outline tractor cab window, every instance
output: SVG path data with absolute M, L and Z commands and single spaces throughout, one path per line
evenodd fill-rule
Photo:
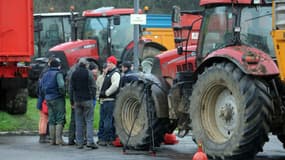
M 93 18 L 88 18 L 86 19 L 83 31 L 83 39 L 96 39 L 99 47 L 99 54 L 100 56 L 104 55 L 108 55 L 103 53 L 107 51 L 106 49 L 107 39 L 107 29 L 108 19 L 105 17 L 91 17 Z
M 209 53 L 213 51 L 226 46 L 232 43 L 233 43 L 233 28 L 235 21 L 235 17 L 232 12 L 232 7 L 222 6 L 223 7 L 218 7 L 210 9 L 209 9 L 205 12 L 204 19 L 202 25 L 202 30 L 201 35 L 199 41 L 199 47 L 198 52 L 201 53 L 201 56 L 205 56 Z
M 41 23 L 42 29 L 38 31 L 35 31 L 34 37 L 35 43 L 35 57 L 42 56 L 44 56 L 48 51 L 48 50 L 56 45 L 70 40 L 71 38 L 71 29 L 68 16 L 36 16 L 34 17 L 35 21 L 35 25 L 40 25 Z M 38 53 L 39 49 L 41 53 Z
M 110 49 L 111 53 L 109 53 L 113 55 L 117 58 L 120 59 L 122 53 L 125 47 L 132 41 L 133 37 L 133 27 L 130 23 L 130 16 L 128 15 L 121 15 L 120 18 L 120 24 L 115 26 L 114 22 L 114 18 L 112 17 L 97 17 L 87 18 L 84 26 L 83 33 L 83 39 L 96 39 L 99 47 L 99 55 L 104 59 L 106 59 L 108 55 L 107 51 L 108 52 Z
M 267 6 L 269 7 L 251 7 L 243 8 L 241 11 L 241 23 L 240 21 L 241 27 L 240 38 L 242 43 L 251 47 L 254 47 L 261 50 L 266 53 L 267 53 L 272 56 L 274 56 L 273 40 L 270 34 L 272 28 L 271 7 L 272 6 Z
M 111 32 L 112 42 L 112 54 L 118 59 L 122 58 L 121 57 L 121 55 L 124 49 L 133 39 L 133 25 L 130 24 L 130 15 L 121 15 L 120 18 L 120 25 L 113 25 L 112 28 Z

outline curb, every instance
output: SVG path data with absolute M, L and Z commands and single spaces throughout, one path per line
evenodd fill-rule
M 38 131 L 2 131 L 1 133 L 0 131 L 0 136 L 7 136 L 5 135 L 13 136 L 17 135 L 18 136 L 31 136 L 38 135 Z
M 0 131 L 0 136 L 35 136 L 39 135 L 38 131 Z M 66 137 L 68 136 L 68 131 L 63 131 L 63 136 Z M 95 130 L 94 131 L 94 135 L 97 135 L 97 132 L 99 131 Z

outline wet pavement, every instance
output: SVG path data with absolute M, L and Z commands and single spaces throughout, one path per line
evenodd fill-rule
M 162 145 L 158 148 L 155 156 L 146 151 L 135 151 L 127 150 L 124 155 L 121 147 L 99 147 L 99 149 L 94 150 L 87 148 L 82 149 L 78 149 L 74 146 L 54 146 L 47 144 L 38 144 L 38 136 L 16 136 L 0 135 L 0 159 L 7 160 L 92 160 L 96 159 L 109 160 L 143 160 L 147 159 L 160 160 L 191 160 L 194 153 L 196 152 L 197 148 L 196 144 L 193 142 L 191 136 L 187 136 L 181 139 L 178 137 L 179 143 L 175 145 Z M 270 136 L 270 141 L 266 143 L 264 147 L 264 151 L 257 154 L 256 160 L 285 160 L 285 151 L 282 147 L 282 145 L 275 136 Z M 67 141 L 67 137 L 64 137 L 65 141 Z M 98 138 L 94 137 L 95 141 Z

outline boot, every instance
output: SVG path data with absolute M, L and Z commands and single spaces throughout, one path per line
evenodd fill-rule
M 46 134 L 40 134 L 39 137 L 40 135 L 39 143 L 49 143 L 48 139 L 47 138 Z
M 55 137 L 56 139 L 55 135 L 56 137 L 56 126 L 54 125 L 49 125 L 49 129 L 50 139 L 50 144 L 55 145 L 56 143 L 55 144 L 56 140 Z
M 57 124 L 56 127 L 56 144 L 59 145 L 65 145 L 67 144 L 63 141 L 62 137 L 63 129 L 63 125 L 61 124 Z

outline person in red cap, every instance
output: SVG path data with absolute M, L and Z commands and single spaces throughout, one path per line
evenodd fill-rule
M 117 63 L 117 59 L 113 56 L 111 56 L 107 58 L 107 68 L 108 70 L 106 75 L 105 76 L 101 89 L 99 97 L 101 101 L 100 113 L 99 128 L 98 137 L 98 141 L 97 143 L 102 146 L 112 145 L 112 141 L 114 141 L 116 137 L 115 132 L 115 128 L 113 123 L 114 121 L 113 116 L 113 112 L 115 104 L 115 98 L 118 92 L 119 92 L 120 82 L 120 72 L 118 68 L 116 67 Z

